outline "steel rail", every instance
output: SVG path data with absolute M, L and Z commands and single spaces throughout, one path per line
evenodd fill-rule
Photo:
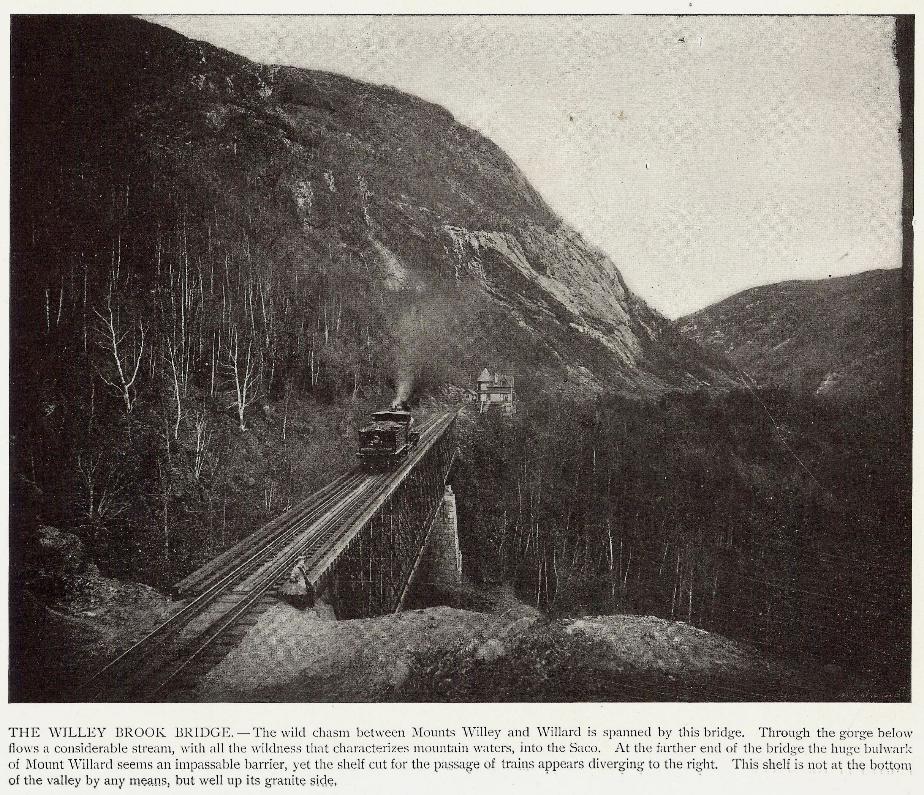
M 418 448 L 386 482 L 387 487 L 371 501 L 358 516 L 344 531 L 342 535 L 327 552 L 311 573 L 312 584 L 316 586 L 324 577 L 355 536 L 363 527 L 381 508 L 388 496 L 399 487 L 407 475 L 437 441 L 456 416 L 456 413 L 448 413 L 437 418 L 427 425 L 427 434 L 435 437 L 430 443 L 423 444 L 425 432 L 421 431 L 421 441 Z
M 232 561 L 245 550 L 257 547 L 275 531 L 277 535 L 287 532 L 289 528 L 288 522 L 297 521 L 305 516 L 307 510 L 316 510 L 321 497 L 350 477 L 359 473 L 357 468 L 343 474 L 330 483 L 323 487 L 300 503 L 272 520 L 256 531 L 222 553 L 207 564 L 186 577 L 174 586 L 174 590 L 185 589 L 196 582 L 207 583 L 213 576 L 211 571 L 198 575 L 206 569 L 217 569 L 225 563 Z M 431 430 L 437 420 L 427 419 L 420 429 L 421 436 Z M 292 511 L 297 511 L 298 520 Z
M 287 531 L 293 521 L 299 521 L 309 511 L 316 509 L 318 503 L 335 489 L 343 485 L 357 471 L 353 469 L 345 472 L 332 481 L 242 539 L 175 584 L 172 589 L 173 593 L 183 598 L 196 592 L 195 588 L 203 588 L 228 569 L 225 567 L 248 551 Z
M 281 579 L 288 575 L 296 561 L 314 546 L 323 548 L 340 520 L 348 516 L 365 494 L 365 489 L 345 495 L 344 499 L 331 515 L 319 518 L 315 524 L 324 523 L 305 546 L 299 546 L 290 551 L 282 561 L 273 564 L 267 573 L 213 622 L 195 639 L 187 645 L 198 643 L 197 648 L 190 653 L 183 654 L 179 664 L 163 678 L 151 692 L 156 695 L 161 692 L 183 672 L 200 659 L 204 653 L 214 646 L 215 642 L 229 630 L 233 628 L 269 590 L 280 583 Z
M 144 668 L 155 667 L 158 673 L 174 661 L 180 661 L 153 689 L 154 694 L 160 693 L 183 672 L 196 662 L 248 613 L 290 570 L 299 557 L 307 553 L 312 556 L 312 567 L 325 557 L 324 552 L 357 524 L 349 521 L 341 534 L 336 532 L 354 509 L 361 505 L 380 507 L 381 497 L 393 491 L 439 438 L 452 419 L 448 414 L 426 422 L 420 430 L 422 442 L 427 437 L 418 454 L 410 456 L 396 472 L 370 479 L 357 469 L 346 473 L 223 553 L 221 562 L 232 562 L 242 553 L 249 556 L 217 580 L 207 571 L 199 580 L 207 587 L 188 604 L 101 669 L 83 685 L 84 689 L 125 668 L 148 650 L 154 656 Z M 257 580 L 238 600 L 189 640 L 172 648 L 167 648 L 170 641 L 197 618 L 206 614 L 243 583 L 254 576 Z M 273 560 L 305 530 L 314 529 L 304 543 L 297 545 L 279 561 Z M 146 682 L 135 683 L 135 690 L 151 691 Z M 119 683 L 123 692 L 133 684 L 130 679 Z M 190 653 L 183 651 L 198 642 L 198 646 Z M 268 571 L 260 577 L 260 569 L 266 567 Z M 218 568 L 215 559 L 209 567 Z M 155 659 L 159 651 L 163 659 Z
M 351 495 L 327 518 L 321 517 L 314 523 L 321 525 L 306 543 L 292 550 L 282 562 L 274 566 L 267 575 L 200 635 L 200 639 L 207 635 L 194 651 L 188 654 L 153 690 L 154 694 L 160 693 L 183 672 L 187 670 L 206 654 L 224 634 L 234 627 L 271 588 L 279 583 L 280 579 L 288 574 L 292 566 L 300 557 L 310 554 L 314 557 L 309 563 L 310 568 L 326 550 L 356 526 L 357 522 L 349 522 L 338 536 L 337 530 L 344 527 L 342 523 L 359 504 L 378 506 L 381 496 L 392 491 L 438 439 L 451 421 L 451 417 L 441 417 L 421 429 L 421 443 L 427 436 L 427 443 L 423 445 L 419 454 L 407 460 L 397 472 L 383 474 L 368 484 L 368 491 L 375 492 L 369 495 L 366 489 L 357 490 Z
M 169 637 L 207 609 L 219 594 L 251 575 L 266 559 L 267 553 L 291 541 L 293 536 L 301 532 L 310 521 L 310 516 L 300 515 L 294 523 L 257 550 L 175 613 L 128 649 L 123 652 L 96 673 L 82 685 L 83 689 L 104 678 L 135 658 L 157 641 L 165 642 Z M 335 502 L 355 488 L 365 476 L 353 470 L 340 486 L 319 503 L 314 505 L 311 515 Z

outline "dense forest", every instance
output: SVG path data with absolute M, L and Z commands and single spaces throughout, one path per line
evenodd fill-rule
M 313 490 L 351 462 L 357 419 L 392 396 L 399 377 L 410 375 L 425 389 L 439 363 L 406 365 L 406 345 L 392 329 L 392 320 L 402 317 L 404 298 L 373 287 L 372 276 L 359 265 L 315 260 L 292 272 L 274 270 L 268 249 L 254 242 L 260 236 L 245 222 L 230 250 L 211 227 L 190 223 L 153 229 L 151 251 L 128 245 L 139 238 L 115 209 L 111 228 L 102 230 L 99 245 L 77 240 L 46 268 L 42 282 L 17 277 L 22 303 L 13 340 L 12 477 L 13 511 L 23 536 L 29 538 L 40 522 L 76 530 L 108 570 L 162 585 Z M 65 220 L 70 204 L 64 196 L 56 209 Z
M 638 613 L 677 619 L 823 665 L 844 665 L 868 678 L 878 697 L 907 698 L 910 644 L 910 435 L 902 432 L 902 413 L 879 404 L 868 409 L 771 390 L 666 395 L 658 403 L 613 397 L 577 403 L 550 394 L 531 403 L 510 420 L 488 415 L 471 427 L 468 451 L 458 482 L 463 553 L 474 577 L 485 583 L 511 581 L 523 598 L 551 614 Z

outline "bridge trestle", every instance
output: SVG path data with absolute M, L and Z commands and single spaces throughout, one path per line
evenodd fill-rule
M 456 454 L 452 420 L 372 515 L 362 523 L 324 577 L 324 581 L 320 588 L 332 603 L 337 616 L 342 619 L 376 616 L 392 612 L 398 607 L 418 558 L 430 527 L 443 502 L 445 485 Z

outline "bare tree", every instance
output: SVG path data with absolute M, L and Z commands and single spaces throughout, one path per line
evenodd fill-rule
M 244 433 L 247 429 L 245 419 L 246 408 L 253 403 L 257 396 L 257 385 L 260 379 L 259 355 L 254 350 L 252 338 L 247 341 L 246 349 L 242 349 L 238 328 L 232 328 L 230 332 L 223 365 L 232 380 L 236 396 L 235 400 L 229 407 L 237 408 L 240 430 Z
M 126 487 L 116 467 L 105 464 L 103 452 L 94 455 L 90 453 L 77 455 L 77 466 L 85 492 L 87 517 L 91 522 L 100 519 L 113 518 L 128 509 L 128 504 L 119 498 Z
M 98 329 L 101 347 L 111 355 L 114 372 L 109 379 L 98 370 L 101 379 L 122 397 L 128 414 L 132 411 L 137 395 L 135 385 L 144 350 L 145 332 L 144 324 L 140 319 L 128 329 L 123 331 L 119 313 L 114 310 L 112 304 L 112 293 L 111 286 L 106 298 L 106 313 L 93 309 L 99 320 Z
M 208 420 L 206 412 L 204 410 L 196 417 L 195 424 L 195 433 L 196 431 L 195 443 L 194 476 L 197 481 L 200 479 L 203 467 L 207 457 L 209 444 L 212 433 L 208 426 Z
M 268 512 L 272 510 L 277 498 L 279 490 L 278 484 L 273 478 L 264 484 L 264 503 L 265 507 Z
M 167 350 L 168 356 L 164 357 L 170 366 L 173 384 L 173 389 L 176 406 L 176 415 L 173 430 L 174 439 L 177 439 L 179 435 L 179 429 L 182 417 L 181 380 L 181 370 L 177 362 L 178 355 L 176 349 L 169 338 L 164 343 Z

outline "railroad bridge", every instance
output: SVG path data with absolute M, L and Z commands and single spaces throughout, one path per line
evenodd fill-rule
M 332 605 L 338 618 L 370 617 L 402 609 L 421 583 L 456 583 L 462 574 L 453 493 L 448 483 L 457 453 L 455 434 L 456 413 L 449 412 L 421 424 L 419 443 L 393 471 L 371 474 L 356 467 L 245 538 L 174 586 L 175 610 L 163 624 L 92 677 L 80 695 L 88 700 L 131 701 L 171 699 L 194 687 L 197 677 L 217 663 L 279 598 L 280 590 L 297 562 L 314 594 Z
M 400 609 L 411 595 L 415 585 L 424 578 L 458 582 L 461 576 L 461 558 L 459 553 L 454 496 L 448 482 L 457 453 L 453 430 L 455 414 L 440 419 L 422 431 L 420 444 L 396 472 L 384 475 L 385 485 L 350 521 L 345 534 L 322 555 L 309 571 L 314 590 L 332 604 L 338 618 L 370 617 Z

